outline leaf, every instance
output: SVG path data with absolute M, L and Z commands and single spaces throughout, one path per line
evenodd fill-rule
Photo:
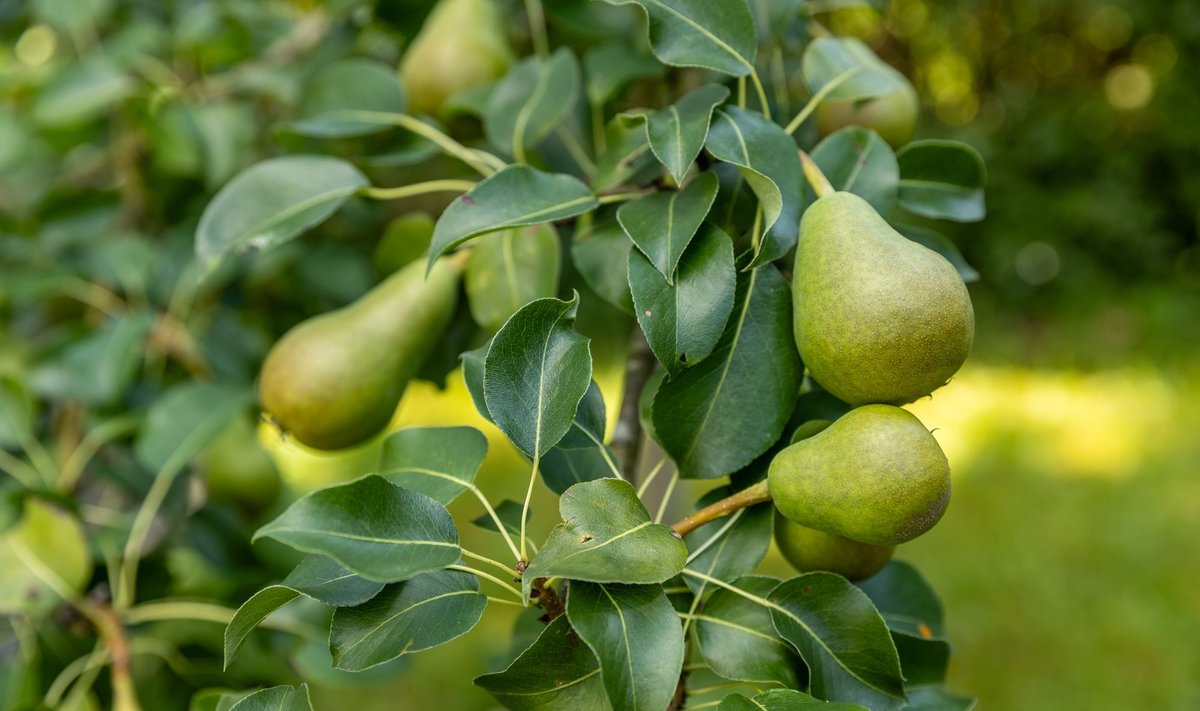
M 249 694 L 233 705 L 230 711 L 312 711 L 312 707 L 307 684 L 302 684 L 298 687 L 284 686 L 271 687 Z
M 687 535 L 684 539 L 689 551 L 688 567 L 723 581 L 731 581 L 756 569 L 769 550 L 774 526 L 774 505 L 767 502 L 740 510 L 732 515 L 703 525 Z M 701 507 L 712 503 L 732 493 L 731 487 L 722 487 L 701 498 L 696 506 Z M 707 583 L 685 575 L 685 582 L 698 594 L 702 594 Z
M 714 173 L 703 173 L 680 191 L 660 192 L 623 204 L 617 212 L 617 219 L 632 241 L 659 271 L 669 284 L 673 284 L 678 263 L 709 212 L 717 193 L 718 181 Z
M 464 491 L 473 487 L 475 477 L 487 454 L 488 446 L 487 440 L 481 432 L 471 427 L 430 427 L 426 428 L 405 428 L 390 435 L 384 440 L 379 474 L 394 484 L 430 497 L 447 506 Z
M 660 585 L 610 585 L 571 581 L 567 604 L 567 616 L 576 632 L 593 651 L 600 663 L 602 679 L 614 711 L 660 711 L 668 706 L 678 685 L 684 657 L 684 639 L 678 617 Z
M 602 394 L 597 383 L 592 380 L 576 411 L 575 417 L 568 432 L 555 446 L 562 449 L 589 449 L 601 445 L 604 439 L 607 422 L 606 409 Z
M 881 571 L 858 585 L 876 606 L 892 633 L 900 658 L 906 681 L 909 685 L 941 684 L 945 680 L 951 649 L 944 632 L 942 605 L 935 592 L 916 569 L 907 562 L 893 560 Z
M 630 252 L 628 271 L 638 321 L 656 358 L 672 373 L 694 366 L 709 356 L 720 339 L 733 308 L 737 273 L 734 266 L 733 245 L 729 237 L 717 227 L 705 226 L 683 257 L 674 286 L 668 283 L 650 262 L 639 252 Z
M 0 374 L 0 448 L 14 448 L 34 437 L 33 425 L 35 414 L 35 402 L 23 383 L 15 377 L 7 374 Z
M 923 140 L 910 142 L 897 153 L 900 171 L 900 181 L 898 198 L 900 206 L 912 213 L 930 218 L 951 220 L 957 222 L 972 222 L 982 220 L 986 214 L 984 191 L 986 175 L 983 159 L 974 148 L 960 142 L 944 140 Z
M 156 320 L 150 312 L 139 311 L 121 315 L 86 337 L 69 345 L 55 362 L 36 368 L 32 375 L 31 386 L 35 393 L 49 398 L 76 399 L 95 405 L 111 405 L 124 396 L 132 386 L 146 351 L 145 342 L 152 330 Z
M 832 573 L 812 572 L 792 578 L 774 589 L 767 597 L 772 605 L 771 614 L 778 633 L 798 650 L 809 667 L 812 693 L 820 699 L 863 704 L 871 709 L 897 709 L 903 706 L 905 697 L 899 659 L 884 621 L 866 595 L 843 578 Z
M 499 702 L 512 711 L 603 711 L 610 708 L 601 681 L 599 663 L 586 644 L 574 634 L 566 616 L 560 616 L 547 625 L 537 640 L 503 671 L 477 677 L 473 683 L 490 693 Z
M 856 126 L 847 126 L 827 136 L 812 152 L 811 156 L 836 190 L 857 194 L 869 203 L 882 215 L 888 215 L 895 207 L 900 174 L 897 160 L 890 146 L 873 130 Z
M 479 620 L 487 603 L 486 595 L 480 593 L 478 579 L 473 574 L 457 571 L 441 570 L 420 574 L 406 581 L 386 586 L 381 593 L 359 606 L 338 608 L 334 613 L 330 631 L 330 648 L 335 668 L 358 672 L 384 663 L 405 654 L 425 650 L 448 642 L 470 631 Z
M 663 66 L 653 58 L 623 43 L 611 42 L 590 48 L 584 56 L 583 63 L 587 96 L 590 103 L 594 105 L 602 105 L 614 97 L 629 84 L 637 80 L 662 75 Z
M 550 490 L 559 495 L 576 484 L 615 476 L 619 469 L 615 461 L 615 456 L 610 446 L 604 445 L 583 449 L 568 449 L 556 447 L 545 453 L 539 465 L 539 471 L 543 481 Z
M 137 437 L 134 449 L 138 462 L 148 470 L 171 476 L 188 464 L 217 438 L 230 422 L 243 413 L 251 401 L 251 393 L 244 386 L 221 382 L 193 381 L 177 385 L 168 390 L 151 405 Z
M 430 497 L 395 486 L 380 476 L 370 475 L 352 482 L 316 490 L 299 499 L 281 514 L 256 532 L 253 540 L 268 536 L 300 551 L 327 555 L 362 577 L 379 582 L 393 582 L 407 579 L 417 574 L 453 564 L 460 555 L 457 531 L 446 508 Z
M 723 0 L 716 2 L 701 0 L 604 0 L 613 5 L 637 4 L 642 7 L 648 17 L 648 32 L 654 55 L 667 65 L 704 68 L 734 76 L 744 76 L 753 72 L 757 51 L 757 39 L 753 20 L 745 0 Z
M 802 368 L 792 335 L 791 298 L 787 283 L 774 267 L 767 266 L 739 274 L 733 310 L 723 334 L 713 353 L 699 364 L 663 381 L 653 402 L 652 415 L 657 438 L 678 465 L 683 476 L 691 478 L 713 478 L 739 470 L 777 441 L 791 412 L 799 389 Z
M 633 305 L 627 274 L 628 256 L 633 247 L 632 242 L 615 218 L 590 220 L 591 214 L 580 218 L 571 246 L 571 256 L 575 267 L 589 288 L 604 301 L 625 313 L 633 315 Z
M 906 237 L 942 255 L 954 266 L 965 283 L 972 283 L 980 280 L 980 274 L 966 260 L 955 244 L 943 234 L 934 230 L 912 225 L 893 223 L 893 227 Z
M 455 199 L 446 209 L 436 223 L 429 254 L 429 265 L 448 251 L 475 237 L 506 228 L 550 222 L 571 217 L 593 209 L 598 203 L 585 184 L 572 176 L 546 173 L 524 165 L 510 165 L 480 182 L 471 190 Z
M 925 686 L 910 689 L 908 693 L 910 703 L 905 707 L 906 711 L 971 711 L 976 705 L 975 699 L 955 694 L 941 688 Z
M 574 106 L 580 93 L 581 79 L 579 64 L 570 48 L 562 47 L 547 58 L 529 57 L 512 68 L 496 85 L 489 98 L 483 122 L 488 141 L 510 155 L 516 155 L 520 150 L 534 146 L 554 130 Z
M 904 88 L 907 81 L 899 72 L 885 63 L 860 40 L 850 37 L 825 37 L 812 40 L 806 49 L 802 62 L 802 74 L 810 90 L 815 94 L 827 84 L 850 70 L 857 70 L 829 93 L 826 99 L 859 101 L 887 94 Z
M 320 555 L 309 555 L 303 559 L 282 583 L 265 587 L 240 606 L 227 626 L 224 635 L 224 670 L 228 668 L 246 638 L 262 621 L 284 605 L 302 595 L 332 606 L 350 606 L 362 604 L 376 595 L 384 588 L 384 584 L 363 579 L 335 561 Z
M 387 113 L 404 113 L 407 109 L 407 97 L 396 72 L 386 65 L 373 59 L 348 58 L 336 61 L 316 71 L 306 84 L 298 112 L 301 118 L 283 125 L 285 129 L 300 135 L 318 138 L 343 138 L 373 134 L 388 130 L 390 126 L 380 122 L 367 122 L 337 116 L 337 112 L 360 111 Z
M 118 64 L 110 59 L 102 52 L 95 52 L 81 57 L 76 61 L 49 75 L 53 78 L 42 86 L 30 108 L 30 115 L 38 125 L 49 128 L 57 128 L 79 124 L 99 118 L 110 111 L 137 91 L 137 84 Z
M 504 499 L 494 508 L 504 527 L 510 534 L 519 535 L 523 504 L 509 499 Z M 471 521 L 475 526 L 498 533 L 499 530 L 491 516 L 485 513 Z
M 789 689 L 774 689 L 759 693 L 750 699 L 740 694 L 734 694 L 726 697 L 717 708 L 718 711 L 869 711 L 861 705 L 826 702 L 802 692 Z
M 573 324 L 578 303 L 578 294 L 569 302 L 553 298 L 540 299 L 529 303 L 510 318 L 493 339 L 485 360 L 484 391 L 487 408 L 496 424 L 523 453 L 532 458 L 539 457 L 556 444 L 566 433 L 574 420 L 577 407 L 590 385 L 592 367 L 589 340 L 574 330 Z
M 197 256 L 207 270 L 211 271 L 228 255 L 250 249 L 266 250 L 279 246 L 328 218 L 352 195 L 369 184 L 367 178 L 349 162 L 335 158 L 311 155 L 293 155 L 268 159 L 242 171 L 223 187 L 204 209 L 197 228 L 195 242 Z
M 0 614 L 40 614 L 49 611 L 61 603 L 59 591 L 73 593 L 82 592 L 92 576 L 92 560 L 84 528 L 76 518 L 56 506 L 31 496 L 24 500 L 22 518 L 0 534 L 0 579 Z
M 527 303 L 536 299 L 553 296 L 557 293 L 561 258 L 558 232 L 551 225 L 536 225 L 499 231 L 475 239 L 467 264 L 464 280 L 471 314 L 477 324 L 490 331 L 497 331 L 508 318 Z
M 714 591 L 694 620 L 696 638 L 700 653 L 715 673 L 727 679 L 758 683 L 775 683 L 794 689 L 805 679 L 803 662 L 789 644 L 780 638 L 774 627 L 769 609 L 730 590 L 721 588 Z M 755 575 L 748 575 L 737 579 L 733 585 L 753 595 L 765 598 L 780 582 L 777 578 Z
M 563 494 L 560 500 L 560 512 L 563 522 L 556 526 L 523 575 L 523 584 L 526 596 L 534 579 L 540 577 L 556 577 L 602 583 L 661 583 L 681 571 L 687 554 L 685 545 L 668 526 L 654 523 L 629 482 L 615 479 L 602 479 L 574 485 Z
M 705 84 L 687 94 L 672 105 L 645 117 L 647 140 L 654 155 L 668 170 L 677 183 L 681 184 L 689 168 L 703 147 L 708 136 L 713 111 L 729 97 L 729 88 L 715 84 Z
M 779 126 L 758 113 L 733 106 L 716 112 L 706 143 L 707 151 L 719 160 L 736 165 L 759 200 L 763 213 L 762 235 L 754 258 L 747 268 L 753 268 L 784 256 L 795 244 L 798 236 L 800 216 L 807 202 L 807 189 L 804 183 L 798 149 L 793 138 Z
M 480 415 L 488 421 L 493 422 L 486 404 L 483 379 L 486 355 L 490 347 L 490 342 L 478 348 L 462 353 L 460 357 L 464 382 L 472 401 Z

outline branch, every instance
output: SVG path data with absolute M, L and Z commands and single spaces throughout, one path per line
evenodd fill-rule
M 673 530 L 682 536 L 711 521 L 723 517 L 743 508 L 771 500 L 768 481 L 764 480 L 756 484 L 689 515 L 673 525 Z
M 615 428 L 611 444 L 621 469 L 624 473 L 627 480 L 635 484 L 637 480 L 637 466 L 640 454 L 642 435 L 639 407 L 641 394 L 654 369 L 655 359 L 640 327 L 634 327 L 631 346 L 626 368 L 624 390 L 619 418 Z

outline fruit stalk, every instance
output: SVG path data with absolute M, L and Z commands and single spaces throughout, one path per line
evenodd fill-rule
M 832 185 L 817 165 L 805 151 L 801 150 L 799 152 L 805 177 L 812 187 L 818 198 L 823 197 L 836 191 Z
M 672 525 L 672 529 L 681 536 L 686 534 L 707 523 L 730 514 L 740 509 L 771 500 L 772 496 L 769 490 L 768 482 L 765 480 L 714 503 L 689 515 Z

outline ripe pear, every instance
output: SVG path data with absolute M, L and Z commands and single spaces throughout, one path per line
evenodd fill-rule
M 459 93 L 485 85 L 503 76 L 515 58 L 505 35 L 503 20 L 493 0 L 439 0 L 408 48 L 399 67 L 408 95 L 411 112 L 435 114 L 449 98 Z
M 787 519 L 777 511 L 774 532 L 775 540 L 784 558 L 800 572 L 824 571 L 836 573 L 852 581 L 862 580 L 875 574 L 885 566 L 893 555 L 895 547 L 890 545 L 882 546 L 862 543 L 837 535 L 802 526 Z
M 900 235 L 862 198 L 847 192 L 832 192 L 818 200 L 803 214 L 793 276 L 794 332 L 798 349 L 811 375 L 830 393 L 853 406 L 870 403 L 905 404 L 924 396 L 946 383 L 965 361 L 974 337 L 974 314 L 968 290 L 956 270 L 943 256 Z
M 913 414 L 891 405 L 869 405 L 853 409 L 820 433 L 784 448 L 771 462 L 768 472 L 768 486 L 779 513 L 795 523 L 863 543 L 886 546 L 910 540 L 929 530 L 940 519 L 949 502 L 951 484 L 948 461 L 933 436 Z
M 269 352 L 260 374 L 259 391 L 261 404 L 269 417 L 301 443 L 322 450 L 342 449 L 361 443 L 386 428 L 409 379 L 415 375 L 449 325 L 457 303 L 459 267 L 444 260 L 437 262 L 426 278 L 424 260 L 417 260 L 395 273 L 357 301 L 345 307 L 302 322 L 283 336 Z
M 819 104 L 815 114 L 818 133 L 823 137 L 849 125 L 855 125 L 872 129 L 893 147 L 899 147 L 909 142 L 915 134 L 919 108 L 919 101 L 916 91 L 907 79 L 896 73 L 902 85 L 889 93 L 867 99 L 826 99 Z

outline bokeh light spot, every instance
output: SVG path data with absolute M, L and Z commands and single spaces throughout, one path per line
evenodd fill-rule
M 50 27 L 44 24 L 35 24 L 26 29 L 16 43 L 14 50 L 16 58 L 23 64 L 33 67 L 40 66 L 51 59 L 57 47 L 57 35 Z
M 1122 110 L 1135 110 L 1146 106 L 1153 97 L 1155 86 L 1153 75 L 1145 66 L 1138 64 L 1124 64 L 1112 68 L 1105 77 L 1104 86 L 1106 97 L 1112 107 Z
M 1061 260 L 1057 250 L 1049 244 L 1041 241 L 1034 241 L 1022 247 L 1015 257 L 1014 264 L 1017 274 L 1022 280 L 1031 285 L 1039 285 L 1047 283 L 1057 276 L 1061 267 Z

